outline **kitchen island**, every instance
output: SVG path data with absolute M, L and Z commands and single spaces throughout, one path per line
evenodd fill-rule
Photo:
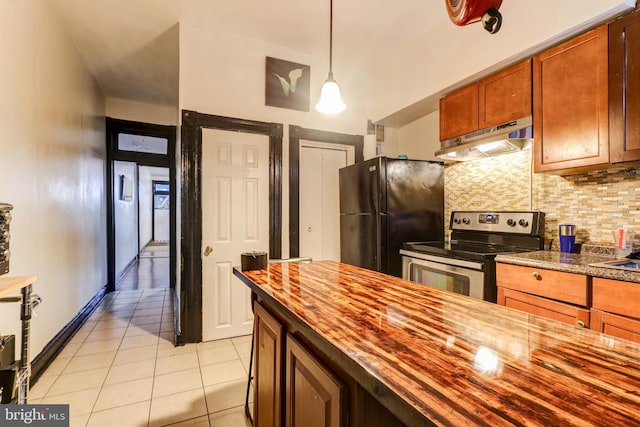
M 308 263 L 270 264 L 266 270 L 234 272 L 257 296 L 257 308 L 263 309 L 281 323 L 288 336 L 298 341 L 344 384 L 348 391 L 349 426 L 380 425 L 420 425 L 599 425 L 626 426 L 640 423 L 640 345 L 482 301 L 416 284 L 397 278 L 336 262 L 321 261 Z M 289 397 L 282 412 L 291 412 Z M 283 376 L 283 390 L 291 386 Z M 258 359 L 256 377 L 262 364 Z

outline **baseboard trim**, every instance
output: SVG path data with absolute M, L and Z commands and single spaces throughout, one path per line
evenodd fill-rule
M 135 264 L 139 259 L 139 254 L 132 259 L 130 261 L 127 265 L 118 276 L 116 279 L 116 283 L 119 283 L 124 277 L 128 272 Z
M 107 293 L 107 287 L 105 284 L 96 294 L 74 317 L 67 325 L 63 327 L 35 358 L 31 361 L 31 370 L 30 385 L 33 386 L 45 370 L 53 361 L 57 355 L 61 352 L 64 347 L 86 321 L 103 300 Z

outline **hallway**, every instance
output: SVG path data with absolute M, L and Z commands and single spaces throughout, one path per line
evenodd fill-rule
M 251 343 L 251 336 L 247 336 L 173 347 L 173 303 L 172 292 L 168 287 L 168 257 L 141 257 L 138 263 L 132 266 L 120 283 L 117 292 L 110 293 L 30 390 L 28 403 L 65 403 L 70 405 L 71 427 L 120 426 L 124 427 L 183 426 L 245 427 L 250 426 L 244 415 L 244 404 Z
M 152 242 L 141 250 L 138 260 L 134 262 L 117 284 L 115 288 L 119 291 L 151 289 L 165 289 L 170 287 L 169 273 L 169 261 L 170 263 L 168 242 Z

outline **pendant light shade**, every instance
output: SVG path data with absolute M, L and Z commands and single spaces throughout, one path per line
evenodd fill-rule
M 329 114 L 335 114 L 344 111 L 347 105 L 342 101 L 340 89 L 338 85 L 333 78 L 333 73 L 329 71 L 329 75 L 321 89 L 320 101 L 316 105 L 316 110 L 322 113 Z
M 342 100 L 340 89 L 337 83 L 334 79 L 332 71 L 332 19 L 333 15 L 332 0 L 330 0 L 330 41 L 329 70 L 328 77 L 321 89 L 320 99 L 315 107 L 317 111 L 327 114 L 335 114 L 344 111 L 347 105 Z

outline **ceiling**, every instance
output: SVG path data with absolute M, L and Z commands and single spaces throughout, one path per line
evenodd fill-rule
M 218 30 L 256 39 L 314 56 L 329 56 L 329 1 L 305 0 L 141 0 L 50 0 L 68 34 L 100 85 L 105 97 L 174 106 L 178 103 L 179 20 L 181 4 L 200 7 L 203 11 L 191 25 L 210 26 Z M 382 55 L 420 36 L 443 20 L 448 20 L 444 1 L 424 0 L 335 0 L 333 7 L 333 62 L 364 69 L 372 65 Z

